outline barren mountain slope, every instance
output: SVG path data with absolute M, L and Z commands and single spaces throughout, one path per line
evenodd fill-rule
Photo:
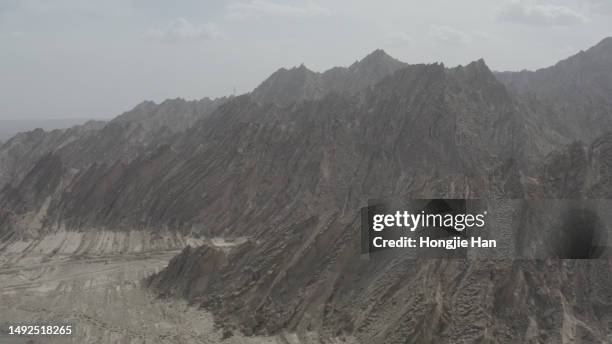
M 564 134 L 570 137 L 588 142 L 603 134 L 612 130 L 612 53 L 612 36 L 603 40 L 595 46 L 579 53 L 550 67 L 538 70 L 534 72 L 529 71 L 496 73 L 496 76 L 512 90 L 518 94 L 528 102 L 542 102 L 550 111 L 541 111 L 542 116 Z
M 249 233 L 253 238 L 229 254 L 207 246 L 186 250 L 161 273 L 148 280 L 160 293 L 185 297 L 210 309 L 227 326 L 235 326 L 248 333 L 274 333 L 286 328 L 300 332 L 317 331 L 328 340 L 350 334 L 365 343 L 509 343 L 603 342 L 610 339 L 612 296 L 609 261 L 537 261 L 515 262 L 415 261 L 396 256 L 380 257 L 366 262 L 359 257 L 359 209 L 367 198 L 402 197 L 503 197 L 611 197 L 607 186 L 610 149 L 607 136 L 599 137 L 587 148 L 579 142 L 563 148 L 559 144 L 580 138 L 556 131 L 561 117 L 546 117 L 556 110 L 541 102 L 515 98 L 493 79 L 480 61 L 464 68 L 445 70 L 439 66 L 412 66 L 402 70 L 347 103 L 335 106 L 336 96 L 312 104 L 313 111 L 302 110 L 293 122 L 283 122 L 283 113 L 271 117 L 282 123 L 272 128 L 261 124 L 272 107 L 251 117 L 245 111 L 223 112 L 223 129 L 215 136 L 218 142 L 246 156 L 222 159 L 237 167 L 242 159 L 256 159 L 246 181 L 234 182 L 245 170 L 236 167 L 237 176 L 216 185 L 239 184 L 213 199 L 224 199 L 214 214 L 223 220 L 223 209 L 234 210 L 225 222 L 208 223 L 205 228 L 219 228 L 225 233 Z M 300 120 L 309 121 L 309 116 L 331 135 L 314 136 L 312 140 L 294 141 L 297 133 L 306 134 L 308 126 L 298 126 Z M 240 144 L 235 141 L 258 142 L 243 133 L 265 133 L 265 149 L 274 152 L 274 158 L 262 154 L 257 145 Z M 231 131 L 236 119 L 251 131 Z M 226 138 L 221 132 L 234 132 L 238 140 Z M 236 194 L 248 198 L 236 207 Z M 249 200 L 250 191 L 261 197 Z M 306 105 L 284 108 L 294 111 Z M 285 130 L 293 134 L 283 141 Z
M 505 190 L 500 183 L 518 176 L 519 170 L 545 154 L 549 144 L 545 134 L 530 136 L 531 132 L 539 129 L 529 121 L 530 111 L 514 100 L 483 63 L 479 61 L 464 67 L 447 69 L 440 65 L 416 65 L 400 70 L 354 96 L 331 94 L 323 98 L 282 107 L 270 103 L 259 105 L 246 96 L 236 98 L 219 107 L 212 115 L 200 121 L 169 145 L 164 145 L 128 161 L 118 161 L 111 165 L 94 164 L 67 178 L 66 166 L 57 154 L 48 155 L 16 187 L 7 189 L 0 201 L 7 210 L 4 224 L 11 227 L 80 228 L 171 228 L 176 230 L 212 233 L 264 233 L 271 227 L 333 209 L 354 212 L 367 197 L 399 195 L 466 197 L 496 193 L 521 195 L 521 187 Z M 20 220 L 42 212 L 43 222 L 38 224 Z
M 57 155 L 66 169 L 80 169 L 89 167 L 93 163 L 102 163 L 111 164 L 117 161 L 128 161 L 152 147 L 166 143 L 175 135 L 184 131 L 200 119 L 207 116 L 219 105 L 225 102 L 227 97 L 213 100 L 205 98 L 198 101 L 186 101 L 182 99 L 168 100 L 158 105 L 152 102 L 144 102 L 127 112 L 106 123 L 93 121 L 71 128 L 46 132 L 40 129 L 16 135 L 0 146 L 0 189 L 8 183 L 16 186 L 39 160 L 47 154 Z
M 256 334 L 275 333 L 284 329 L 299 332 L 316 331 L 329 340 L 341 336 L 353 335 L 363 343 L 455 343 L 459 341 L 470 343 L 593 343 L 607 341 L 612 327 L 612 284 L 609 260 L 484 261 L 442 260 L 418 260 L 392 253 L 378 253 L 365 260 L 360 254 L 359 214 L 338 208 L 331 208 L 289 224 L 273 226 L 265 235 L 255 237 L 229 253 L 207 246 L 196 249 L 188 248 L 172 260 L 167 269 L 149 279 L 149 283 L 164 295 L 175 295 L 200 303 L 213 312 L 222 324 Z M 541 168 L 541 174 L 528 187 L 531 197 L 575 198 L 584 195 L 600 198 L 612 197 L 612 188 L 603 188 L 601 180 L 611 162 L 612 148 L 607 137 L 603 137 L 586 149 L 583 158 L 573 157 L 584 149 L 578 143 L 550 155 Z M 563 210 L 543 212 L 524 207 L 512 216 L 522 219 L 525 241 L 533 240 L 544 224 L 562 219 Z M 585 166 L 587 171 L 575 172 Z

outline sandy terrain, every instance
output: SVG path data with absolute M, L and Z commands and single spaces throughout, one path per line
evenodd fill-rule
M 195 245 L 201 244 L 202 240 L 168 233 L 154 236 L 145 232 L 116 233 L 112 232 L 79 233 L 61 232 L 35 241 L 4 241 L 0 246 L 0 343 L 229 343 L 291 343 L 295 337 L 286 335 L 281 338 L 246 337 L 236 334 L 222 341 L 222 332 L 215 328 L 211 315 L 203 310 L 198 310 L 179 300 L 159 300 L 141 287 L 140 282 L 143 278 L 165 267 L 168 261 L 187 244 Z M 17 337 L 6 334 L 9 324 L 71 324 L 75 330 L 72 336 L 43 337 L 39 336 Z M 220 240 L 221 245 L 225 246 L 227 242 Z

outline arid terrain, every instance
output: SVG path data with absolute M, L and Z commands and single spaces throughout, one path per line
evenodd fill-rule
M 91 122 L 64 130 L 22 132 L 0 145 L 0 325 L 74 323 L 75 336 L 67 338 L 26 338 L 33 342 L 114 343 L 316 343 L 355 342 L 367 344 L 480 343 L 586 344 L 610 342 L 612 327 L 612 260 L 562 260 L 563 254 L 548 260 L 418 260 L 402 255 L 384 255 L 365 261 L 360 255 L 360 211 L 371 199 L 445 199 L 524 200 L 519 212 L 503 212 L 520 219 L 521 240 L 535 242 L 546 223 L 561 243 L 571 242 L 576 228 L 582 238 L 594 238 L 597 216 L 583 216 L 580 221 L 566 221 L 560 209 L 530 206 L 527 201 L 553 199 L 612 199 L 612 43 L 611 37 L 544 70 L 495 73 L 483 59 L 452 68 L 440 63 L 407 65 L 378 49 L 349 66 L 316 73 L 303 66 L 279 69 L 250 93 L 216 99 L 147 101 L 107 122 Z M 565 245 L 555 252 L 588 252 L 569 256 L 588 259 L 599 241 L 585 240 L 586 245 Z M 498 226 L 505 226 L 511 217 L 501 217 Z
M 9 324 L 71 324 L 75 330 L 73 336 L 41 337 L 19 337 L 0 332 L 0 343 L 220 343 L 224 333 L 215 327 L 212 317 L 209 313 L 189 305 L 183 301 L 172 299 L 159 299 L 141 287 L 141 280 L 165 267 L 170 259 L 185 245 L 198 245 L 204 243 L 202 239 L 188 238 L 172 234 L 153 236 L 144 232 L 117 233 L 99 232 L 86 234 L 62 232 L 36 240 L 7 242 L 2 244 L 0 270 L 0 323 L 4 332 Z M 245 338 L 236 333 L 222 343 L 293 343 L 291 336 Z M 216 238 L 213 243 L 225 247 L 230 244 Z

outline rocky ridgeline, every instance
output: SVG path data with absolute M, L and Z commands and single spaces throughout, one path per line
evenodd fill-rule
M 404 65 L 378 50 L 356 64 L 319 74 L 302 67 L 278 71 L 251 94 L 215 102 L 144 104 L 76 141 L 32 156 L 31 163 L 12 178 L 0 195 L 0 232 L 8 238 L 29 231 L 36 233 L 60 230 L 168 230 L 216 236 L 249 236 L 249 240 L 227 249 L 209 245 L 184 250 L 165 270 L 147 281 L 164 295 L 185 297 L 210 309 L 228 327 L 237 327 L 247 334 L 276 332 L 286 329 L 300 333 L 317 333 L 324 339 L 353 336 L 365 343 L 472 342 L 476 343 L 604 341 L 611 328 L 610 310 L 612 306 L 608 262 L 520 262 L 412 261 L 395 255 L 365 262 L 359 258 L 359 210 L 369 198 L 491 198 L 608 197 L 610 156 L 609 123 L 602 119 L 595 132 L 585 129 L 580 118 L 597 118 L 608 111 L 607 99 L 593 90 L 569 99 L 545 70 L 526 76 L 492 73 L 482 60 L 451 69 L 439 64 Z M 569 75 L 583 75 L 582 68 L 592 62 L 604 77 L 581 79 L 592 90 L 603 88 L 612 60 L 595 57 L 608 52 L 609 39 L 564 66 Z M 559 110 L 555 99 L 566 98 L 579 113 L 574 122 L 566 122 L 568 113 Z M 176 115 L 186 119 L 185 125 L 170 129 Z

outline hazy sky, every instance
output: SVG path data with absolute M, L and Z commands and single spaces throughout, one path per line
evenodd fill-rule
M 348 65 L 377 48 L 382 48 L 395 57 L 409 63 L 441 61 L 450 66 L 467 63 L 482 57 L 495 71 L 542 68 L 592 45 L 612 34 L 612 0 L 425 0 L 421 1 L 397 0 L 385 1 L 355 0 L 295 1 L 267 0 L 174 0 L 0 0 L 0 119 L 77 117 L 106 118 L 115 116 L 144 100 L 160 101 L 166 98 L 198 99 L 207 96 L 213 97 L 249 91 L 278 68 L 304 64 L 313 70 L 322 71 L 336 65 Z

